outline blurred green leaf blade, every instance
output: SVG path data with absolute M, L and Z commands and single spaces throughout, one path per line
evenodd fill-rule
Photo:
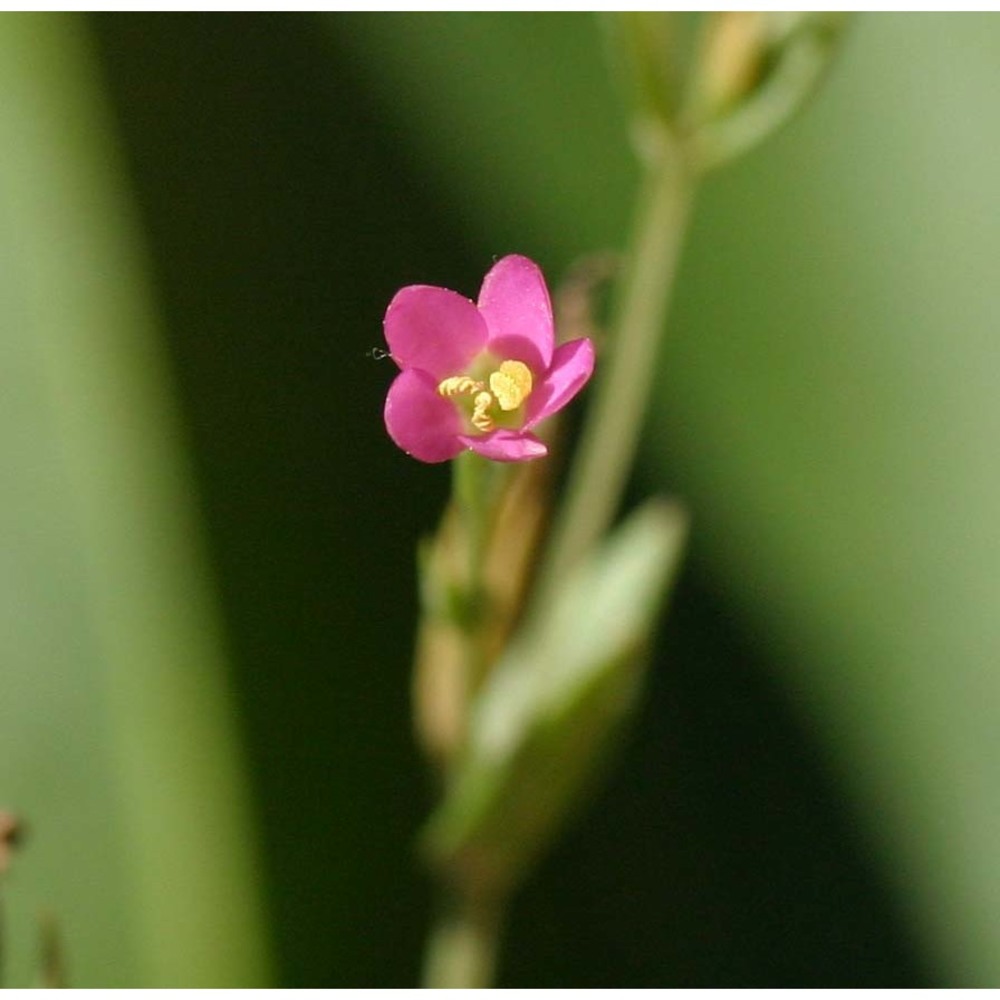
M 0 168 L 0 341 L 6 362 L 0 369 L 0 446 L 7 476 L 0 507 L 8 542 L 0 552 L 0 678 L 0 800 L 25 816 L 33 835 L 10 880 L 12 976 L 20 985 L 31 981 L 36 911 L 44 907 L 59 919 L 70 980 L 76 986 L 260 985 L 266 974 L 266 950 L 256 889 L 252 826 L 225 672 L 225 660 L 179 426 L 145 271 L 145 261 L 84 25 L 77 17 L 30 14 L 0 18 L 0 136 L 5 152 Z

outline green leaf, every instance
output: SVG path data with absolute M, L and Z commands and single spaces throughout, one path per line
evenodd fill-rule
M 0 557 L 0 804 L 23 816 L 31 833 L 4 883 L 12 983 L 27 985 L 36 963 L 36 917 L 43 908 L 57 915 L 73 986 L 196 986 L 261 984 L 266 964 L 247 804 L 225 673 L 226 666 L 184 454 L 138 240 L 83 24 L 73 17 L 30 14 L 0 18 L 0 209 L 0 450 L 5 474 L 0 506 L 4 535 Z
M 547 612 L 523 629 L 494 671 L 474 707 L 468 745 L 442 807 L 431 820 L 425 839 L 434 860 L 457 868 L 478 888 L 506 889 L 522 875 L 531 861 L 547 846 L 567 812 L 592 777 L 610 741 L 633 706 L 643 671 L 645 650 L 680 561 L 687 529 L 686 516 L 677 505 L 652 500 L 617 529 L 604 545 L 566 580 Z

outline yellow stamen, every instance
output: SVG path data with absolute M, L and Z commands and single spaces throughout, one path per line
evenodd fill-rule
M 498 370 L 491 374 L 489 380 L 490 389 L 501 409 L 506 412 L 517 409 L 529 396 L 533 387 L 533 381 L 530 369 L 522 362 L 514 360 L 503 361 Z
M 448 377 L 440 382 L 437 388 L 438 393 L 444 397 L 450 397 L 456 395 L 467 395 L 484 390 L 484 384 L 466 375 Z
M 484 433 L 491 431 L 494 427 L 494 422 L 488 411 L 494 399 L 488 391 L 481 391 L 475 396 L 473 412 L 471 418 L 471 422 L 475 428 Z
M 533 378 L 530 370 L 524 363 L 514 360 L 505 360 L 489 375 L 489 390 L 484 382 L 475 379 L 469 375 L 458 375 L 445 378 L 437 385 L 437 391 L 440 396 L 448 398 L 459 396 L 472 396 L 472 412 L 469 419 L 474 428 L 482 433 L 488 433 L 497 426 L 490 411 L 495 402 L 504 413 L 518 409 L 532 392 Z

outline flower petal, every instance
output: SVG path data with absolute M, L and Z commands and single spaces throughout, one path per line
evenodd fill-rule
M 390 387 L 386 400 L 384 412 L 385 425 L 390 436 L 399 447 L 418 460 L 430 463 L 446 461 L 463 450 L 463 444 L 457 437 L 463 428 L 459 414 L 453 403 L 437 394 L 434 377 L 420 369 L 409 369 L 398 375 Z
M 525 362 L 537 377 L 550 367 L 554 342 L 554 326 L 550 297 L 541 271 L 535 263 L 523 256 L 511 255 L 501 259 L 484 278 L 478 301 L 479 310 L 485 318 L 489 331 L 487 349 L 499 360 L 517 360 Z
M 587 337 L 560 346 L 554 353 L 551 367 L 540 383 L 536 384 L 526 406 L 525 428 L 531 428 L 569 403 L 591 377 L 595 360 L 593 344 Z
M 483 350 L 487 339 L 487 325 L 474 303 L 455 292 L 434 286 L 416 285 L 402 288 L 390 302 L 384 321 L 385 336 L 393 359 L 401 369 L 418 368 L 427 372 L 439 381 L 446 377 L 464 373 L 471 360 Z
M 519 431 L 499 430 L 482 436 L 460 436 L 459 440 L 468 447 L 482 456 L 492 460 L 509 462 L 524 461 L 542 457 L 547 454 L 547 447 L 533 435 Z

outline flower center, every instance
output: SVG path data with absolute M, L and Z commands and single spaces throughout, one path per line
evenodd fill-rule
M 472 404 L 470 419 L 473 426 L 484 434 L 494 429 L 496 425 L 492 410 L 495 403 L 504 414 L 517 410 L 532 392 L 533 380 L 530 369 L 522 362 L 514 360 L 505 360 L 489 376 L 487 381 L 480 381 L 468 375 L 452 376 L 441 381 L 436 389 L 441 397 L 469 397 Z

